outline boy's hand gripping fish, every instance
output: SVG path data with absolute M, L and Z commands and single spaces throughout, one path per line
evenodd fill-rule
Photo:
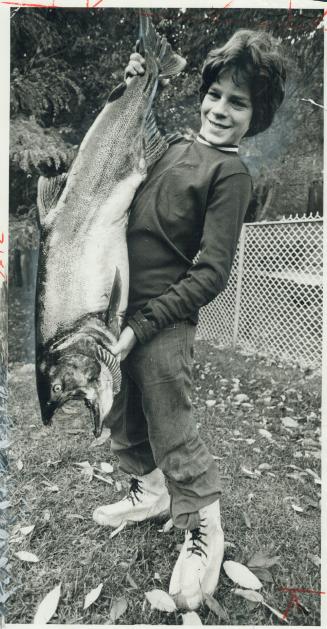
M 158 77 L 170 77 L 180 72 L 185 67 L 185 60 L 173 52 L 166 39 L 158 36 L 149 18 L 140 15 L 140 46 L 146 61 L 145 75 L 133 77 L 128 85 L 123 84 L 116 88 L 83 140 L 75 160 L 68 174 L 51 179 L 40 178 L 38 186 L 38 202 L 40 229 L 40 244 L 36 304 L 36 369 L 37 387 L 43 423 L 49 424 L 56 409 L 70 399 L 81 399 L 90 408 L 94 423 L 94 434 L 100 436 L 104 419 L 110 410 L 114 396 L 120 387 L 120 366 L 110 349 L 119 336 L 128 296 L 128 260 L 126 240 L 126 229 L 129 209 L 137 188 L 146 177 L 147 167 L 160 158 L 168 146 L 157 130 L 151 108 L 158 84 Z

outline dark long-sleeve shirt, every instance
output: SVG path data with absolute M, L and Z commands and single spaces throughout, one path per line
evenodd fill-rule
M 252 193 L 252 181 L 247 169 L 235 152 L 228 152 L 178 135 L 163 156 L 151 169 L 145 182 L 137 192 L 131 211 L 127 236 L 130 268 L 130 287 L 127 324 L 132 327 L 138 340 L 143 344 L 161 329 L 175 322 L 188 319 L 196 323 L 199 309 L 214 298 L 226 287 L 242 224 Z M 196 262 L 191 262 L 199 250 L 200 252 Z

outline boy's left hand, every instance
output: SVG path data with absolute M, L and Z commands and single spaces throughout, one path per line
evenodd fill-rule
M 123 330 L 117 343 L 110 348 L 113 355 L 121 354 L 121 361 L 123 361 L 128 355 L 135 345 L 137 341 L 134 331 L 131 327 L 127 326 Z

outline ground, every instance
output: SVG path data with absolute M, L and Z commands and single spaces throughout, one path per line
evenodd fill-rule
M 183 539 L 182 532 L 173 528 L 164 533 L 162 522 L 143 523 L 123 530 L 110 539 L 111 529 L 100 527 L 92 521 L 92 511 L 97 506 L 118 499 L 127 492 L 127 480 L 119 470 L 117 458 L 110 452 L 110 438 L 103 444 L 92 448 L 93 434 L 87 411 L 81 415 L 79 406 L 71 408 L 79 414 L 62 413 L 53 428 L 42 427 L 35 390 L 33 363 L 11 365 L 10 392 L 10 461 L 11 535 L 8 554 L 15 592 L 9 597 L 6 619 L 7 623 L 32 623 L 36 610 L 46 594 L 61 582 L 59 604 L 51 622 L 58 624 L 182 624 L 184 609 L 170 613 L 151 609 L 144 593 L 156 588 L 168 592 L 170 574 Z M 291 596 L 280 588 L 293 587 L 320 591 L 320 377 L 318 373 L 270 362 L 266 359 L 222 349 L 214 342 L 197 341 L 194 369 L 194 411 L 201 435 L 212 451 L 225 482 L 221 505 L 226 544 L 224 560 L 234 560 L 246 565 L 255 553 L 260 553 L 257 568 L 251 568 L 263 584 L 261 591 L 266 603 L 284 614 Z M 212 600 L 197 610 L 203 624 L 272 625 L 285 624 L 264 605 L 249 602 L 233 593 L 235 586 L 222 568 L 219 583 L 214 595 L 222 609 L 216 610 Z M 290 625 L 320 625 L 320 597 L 311 593 L 298 594 L 302 607 L 293 604 L 287 616 Z M 101 462 L 112 463 L 113 472 L 93 470 L 99 478 L 75 463 L 86 462 L 99 469 Z M 102 582 L 103 586 L 98 599 L 84 611 L 84 597 Z M 21 551 L 33 552 L 38 560 L 34 563 L 24 561 L 16 555 Z

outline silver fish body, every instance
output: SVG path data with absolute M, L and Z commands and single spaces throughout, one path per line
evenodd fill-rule
M 110 410 L 114 396 L 120 385 L 119 364 L 110 352 L 110 346 L 118 339 L 128 299 L 128 262 L 126 232 L 129 209 L 136 191 L 146 176 L 147 167 L 162 155 L 167 147 L 156 128 L 151 113 L 151 106 L 157 88 L 159 72 L 169 76 L 181 71 L 186 63 L 182 58 L 174 54 L 166 40 L 158 38 L 148 18 L 140 18 L 147 72 L 116 89 L 86 135 L 67 177 L 60 176 L 54 180 L 39 179 L 38 202 L 41 230 L 36 305 L 36 368 L 38 392 L 43 422 L 49 423 L 56 409 L 69 399 L 83 399 L 91 410 L 97 436 L 101 433 L 103 420 Z

